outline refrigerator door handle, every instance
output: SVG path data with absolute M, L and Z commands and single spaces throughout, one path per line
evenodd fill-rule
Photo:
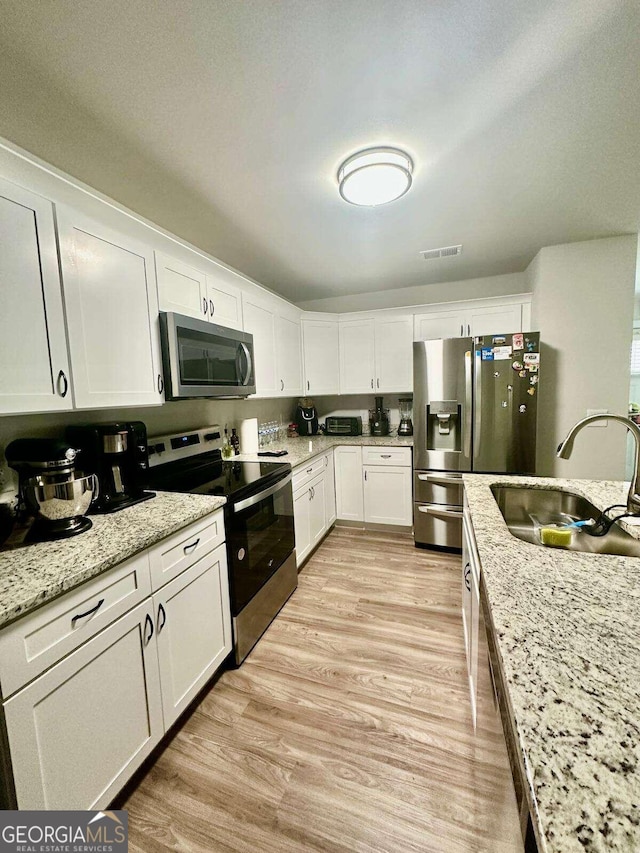
M 448 485 L 455 484 L 462 484 L 462 477 L 454 475 L 448 476 L 444 475 L 418 474 L 417 476 L 419 481 L 430 482 L 436 484 Z
M 463 518 L 463 511 L 438 509 L 432 506 L 420 505 L 417 508 L 419 512 L 447 518 Z
M 464 435 L 464 455 L 468 458 L 470 463 L 472 462 L 471 455 L 472 415 L 472 350 L 465 353 L 465 412 Z M 476 441 L 479 441 L 479 432 L 476 436 Z M 472 471 L 473 465 L 469 465 Z M 477 397 L 476 401 L 478 404 L 479 400 Z

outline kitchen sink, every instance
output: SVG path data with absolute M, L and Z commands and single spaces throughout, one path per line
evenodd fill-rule
M 536 519 L 543 524 L 554 521 L 559 515 L 569 516 L 574 520 L 597 519 L 601 511 L 586 499 L 576 494 L 558 489 L 500 485 L 493 485 L 491 490 L 512 535 L 524 541 L 544 547 L 539 539 L 536 527 Z M 592 553 L 640 557 L 640 542 L 621 528 L 618 524 L 614 524 L 605 536 L 595 537 L 583 532 L 578 532 L 574 535 L 570 544 L 563 545 L 561 549 Z M 624 512 L 623 507 L 617 512 Z

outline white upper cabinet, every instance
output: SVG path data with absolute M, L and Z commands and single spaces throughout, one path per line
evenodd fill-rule
M 201 319 L 208 319 L 207 279 L 205 273 L 164 254 L 155 251 L 155 259 L 158 289 L 159 308 L 163 311 L 177 313 Z
M 340 370 L 340 390 L 342 394 L 374 392 L 376 383 L 375 344 L 375 334 L 374 321 L 370 319 L 350 320 L 340 322 L 339 332 Z
M 340 394 L 339 325 L 337 320 L 318 320 L 303 318 L 302 325 L 304 364 L 304 392 L 314 395 Z
M 73 408 L 55 235 L 52 204 L 43 198 L 6 181 L 0 180 L 0 340 L 0 414 L 67 410 Z
M 528 330 L 530 299 L 524 296 L 501 299 L 450 304 L 446 307 L 439 310 L 435 305 L 431 311 L 414 314 L 414 341 L 455 337 L 470 337 L 518 332 Z
M 91 220 L 69 208 L 59 206 L 56 210 L 59 233 L 63 280 L 76 407 L 81 408 L 103 408 L 159 404 L 163 402 L 163 386 L 159 344 L 157 296 L 153 252 L 143 244 Z
M 412 369 L 412 316 L 385 315 L 370 319 L 347 320 L 340 323 L 340 393 L 383 393 L 409 391 L 413 388 Z
M 301 328 L 300 320 L 292 317 L 277 316 L 277 339 L 276 344 L 278 372 L 279 391 L 282 395 L 291 396 L 300 396 L 303 392 L 302 363 L 302 351 Z
M 251 296 L 243 294 L 244 331 L 253 334 L 254 357 L 256 388 L 256 396 L 262 396 L 271 397 L 276 396 L 277 380 L 275 330 L 276 317 L 273 311 Z
M 457 337 L 462 337 L 467 334 L 465 322 L 467 317 L 464 311 L 459 309 L 444 311 L 433 311 L 414 315 L 414 337 L 416 341 Z
M 278 300 L 268 301 L 268 297 L 254 297 L 245 292 L 243 299 L 244 330 L 253 335 L 256 384 L 256 397 L 299 396 L 302 392 L 302 357 L 300 321 L 294 311 L 288 313 L 280 307 Z
M 411 316 L 401 317 L 400 316 L 375 317 L 376 392 L 394 392 L 413 391 L 413 359 L 412 336 L 413 320 Z
M 468 311 L 468 324 L 471 336 L 494 335 L 520 331 L 523 329 L 522 322 L 522 304 L 510 304 L 487 307 L 477 307 Z
M 160 252 L 155 252 L 159 306 L 162 311 L 170 311 L 212 322 L 221 325 L 238 329 L 242 328 L 241 293 L 232 280 L 240 278 L 234 273 L 194 254 L 193 265 L 188 264 Z
M 242 294 L 238 285 L 242 278 L 237 274 L 213 262 L 208 262 L 206 268 L 208 307 L 208 315 L 211 322 L 236 329 L 243 329 L 242 304 Z

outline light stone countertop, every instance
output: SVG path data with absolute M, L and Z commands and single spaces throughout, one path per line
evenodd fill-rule
M 575 851 L 640 851 L 640 558 L 590 554 L 542 547 L 519 540 L 510 533 L 490 490 L 491 483 L 507 483 L 566 489 L 584 496 L 601 509 L 616 503 L 625 503 L 628 485 L 618 482 L 550 479 L 464 474 L 464 482 L 516 735 L 527 770 L 530 801 L 546 853 L 571 853 Z M 620 522 L 633 535 L 640 539 L 640 528 Z
M 318 435 L 310 437 L 287 438 L 283 441 L 264 448 L 266 450 L 287 450 L 287 455 L 279 457 L 259 457 L 254 454 L 241 454 L 236 458 L 242 461 L 268 461 L 289 463 L 294 468 L 321 454 L 334 447 L 351 445 L 366 446 L 413 447 L 413 437 L 400 437 L 394 434 L 384 437 L 366 435 L 360 436 L 330 436 Z M 309 450 L 309 441 L 312 445 L 312 451 Z
M 175 532 L 222 507 L 227 500 L 222 497 L 158 492 L 154 498 L 110 514 L 90 516 L 94 526 L 88 531 L 68 539 L 31 544 L 0 552 L 0 627 L 21 616 L 151 546 Z

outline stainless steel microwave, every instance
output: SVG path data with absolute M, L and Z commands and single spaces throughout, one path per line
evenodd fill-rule
M 254 365 L 253 338 L 251 334 L 171 312 L 159 312 L 160 328 L 165 385 L 165 399 L 170 400 L 203 397 L 245 397 L 256 392 Z

